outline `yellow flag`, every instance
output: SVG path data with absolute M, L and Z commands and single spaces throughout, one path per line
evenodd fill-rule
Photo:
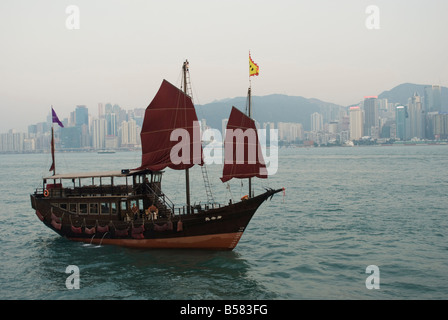
M 259 74 L 259 67 L 252 59 L 249 52 L 249 76 L 254 76 L 254 75 L 258 76 Z

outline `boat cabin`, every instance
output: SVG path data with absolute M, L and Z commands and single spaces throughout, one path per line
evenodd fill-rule
M 43 178 L 42 190 L 36 190 L 35 196 L 48 199 L 52 207 L 56 207 L 63 211 L 77 215 L 92 216 L 99 216 L 103 218 L 108 214 L 112 220 L 132 219 L 135 215 L 142 217 L 144 213 L 151 205 L 156 205 L 162 217 L 168 215 L 172 205 L 167 203 L 167 199 L 161 190 L 161 182 L 163 171 L 137 170 L 124 169 L 120 171 L 63 174 L 59 174 Z

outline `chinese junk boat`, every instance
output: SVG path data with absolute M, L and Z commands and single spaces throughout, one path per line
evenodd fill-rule
M 42 188 L 38 188 L 30 197 L 32 206 L 40 220 L 48 227 L 62 236 L 71 240 L 94 244 L 109 244 L 140 248 L 158 248 L 231 250 L 236 246 L 249 222 L 259 206 L 266 200 L 282 190 L 267 189 L 264 193 L 254 196 L 250 192 L 241 201 L 224 205 L 213 203 L 200 206 L 191 206 L 189 191 L 189 168 L 196 164 L 203 167 L 202 148 L 196 112 L 191 98 L 187 93 L 188 61 L 183 64 L 183 74 L 184 90 L 180 90 L 164 79 L 159 90 L 147 108 L 141 133 L 142 147 L 142 161 L 140 167 L 133 169 L 124 169 L 113 172 L 100 172 L 65 174 L 56 174 L 54 167 L 54 145 L 52 141 L 53 175 L 43 178 Z M 186 182 L 186 206 L 176 208 L 161 189 L 162 169 L 185 170 Z M 255 165 L 246 160 L 242 163 L 225 163 L 221 180 L 225 182 L 233 178 L 267 178 L 266 168 L 260 152 Z M 228 129 L 256 130 L 254 121 L 234 107 L 228 122 Z M 178 150 L 181 145 L 182 161 L 172 161 L 171 150 Z M 227 158 L 229 147 L 237 148 L 226 134 L 225 153 Z M 181 142 L 170 140 L 173 130 L 180 130 Z M 62 125 L 53 110 L 53 121 Z M 244 139 L 244 147 L 248 150 L 248 143 Z M 193 152 L 184 152 L 183 148 L 188 148 Z M 260 148 L 258 139 L 256 148 Z

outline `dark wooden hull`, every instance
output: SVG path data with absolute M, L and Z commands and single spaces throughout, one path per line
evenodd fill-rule
M 266 200 L 283 189 L 275 190 L 271 189 L 258 196 L 229 205 L 189 214 L 173 215 L 169 218 L 153 220 L 143 219 L 124 221 L 119 215 L 113 216 L 95 215 L 82 215 L 60 210 L 51 203 L 52 199 L 46 198 L 36 194 L 31 194 L 31 204 L 40 220 L 48 227 L 62 236 L 71 240 L 94 244 L 107 244 L 150 249 L 197 249 L 220 250 L 232 250 L 238 243 L 243 233 L 259 206 Z

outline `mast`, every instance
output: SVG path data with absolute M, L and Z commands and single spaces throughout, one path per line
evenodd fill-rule
M 52 123 L 51 130 L 51 148 L 52 164 L 49 171 L 53 171 L 53 175 L 55 175 L 55 152 L 54 135 L 54 130 L 53 125 Z
M 189 172 L 189 168 L 185 169 L 186 189 L 186 200 L 187 210 L 187 214 L 190 214 L 190 189 Z M 183 64 L 183 78 L 184 92 L 186 96 L 187 94 L 187 76 L 188 66 L 189 68 L 188 60 L 186 60 Z
M 249 78 L 249 82 L 248 97 L 248 117 L 251 118 L 251 85 L 250 76 Z M 252 187 L 251 178 L 248 178 L 249 190 L 249 192 L 248 195 L 250 199 L 252 196 Z
M 53 171 L 53 175 L 55 175 L 55 150 L 54 133 L 54 129 L 53 124 L 57 122 L 60 127 L 64 127 L 62 123 L 57 116 L 52 106 L 51 107 L 52 116 L 51 135 L 51 150 L 52 160 L 52 164 L 49 170 L 49 171 Z

